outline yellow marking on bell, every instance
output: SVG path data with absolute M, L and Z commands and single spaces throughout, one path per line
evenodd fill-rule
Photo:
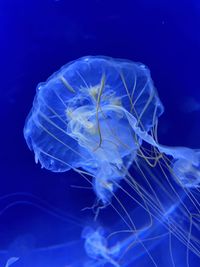
M 111 182 L 103 181 L 102 184 L 103 187 L 108 190 L 112 192 L 113 190 L 113 184 Z
M 94 124 L 92 122 L 86 121 L 85 123 L 85 127 L 89 129 L 90 128 L 94 127 Z
M 100 101 L 103 91 L 103 90 L 105 86 L 105 80 L 106 78 L 105 73 L 103 73 L 100 84 L 99 92 L 97 101 L 98 101 L 98 109 L 99 107 Z
M 111 98 L 110 101 L 111 104 L 117 106 L 121 106 L 122 104 L 120 99 L 116 97 L 115 98 Z
M 97 99 L 97 98 L 99 86 L 94 86 L 89 89 L 89 93 L 96 101 Z
M 94 150 L 96 150 L 100 147 L 101 147 L 102 142 L 102 138 L 100 126 L 99 119 L 99 111 L 101 98 L 105 85 L 105 83 L 106 77 L 104 72 L 101 78 L 101 81 L 99 90 L 98 94 L 97 103 L 96 111 L 97 127 L 100 141 L 99 139 L 99 143 L 96 149 Z
M 86 121 L 84 125 L 86 130 L 88 130 L 86 131 L 92 135 L 96 134 L 97 132 L 96 125 L 91 122 L 87 121 Z
M 73 88 L 63 76 L 58 77 L 60 78 L 60 79 L 63 83 L 67 89 L 73 93 L 75 93 L 75 90 Z
M 71 120 L 72 117 L 73 109 L 69 108 L 68 107 L 65 111 L 65 113 L 68 119 L 69 117 Z

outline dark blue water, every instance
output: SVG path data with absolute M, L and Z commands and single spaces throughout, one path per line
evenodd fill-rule
M 84 249 L 84 240 L 80 238 L 83 228 L 89 225 L 95 226 L 99 224 L 93 221 L 94 216 L 91 210 L 81 211 L 85 207 L 92 205 L 96 195 L 90 190 L 74 187 L 70 185 L 87 186 L 80 176 L 72 171 L 65 173 L 52 173 L 35 164 L 33 154 L 28 149 L 23 136 L 24 121 L 31 107 L 36 87 L 39 82 L 44 81 L 55 71 L 67 62 L 85 55 L 103 55 L 142 62 L 150 68 L 152 77 L 161 99 L 165 107 L 165 112 L 159 121 L 159 141 L 167 145 L 186 146 L 194 148 L 200 148 L 200 85 L 199 80 L 200 74 L 200 36 L 199 32 L 200 24 L 200 5 L 197 0 L 183 1 L 125 1 L 107 1 L 103 0 L 89 1 L 45 0 L 41 1 L 4 0 L 0 2 L 0 41 L 1 69 L 0 120 L 1 125 L 0 136 L 1 151 L 0 156 L 0 266 L 4 267 L 10 257 L 19 257 L 18 261 L 11 266 L 16 267 L 39 267 L 82 266 L 90 260 Z M 125 264 L 119 266 L 169 267 L 173 266 L 169 254 L 164 248 L 170 246 L 165 239 L 158 245 L 147 244 L 148 249 L 152 250 L 157 266 L 150 260 L 148 254 L 140 247 L 125 256 Z M 200 267 L 200 259 L 191 253 L 189 257 L 189 265 L 187 265 L 184 248 L 175 239 L 173 245 L 174 251 L 175 267 Z M 112 231 L 113 218 L 105 212 L 102 220 Z M 131 253 L 139 253 L 130 264 L 128 259 L 134 256 Z M 113 266 L 111 265 L 97 265 L 93 262 L 90 266 Z M 196 239 L 200 239 L 200 234 L 195 231 Z M 196 224 L 200 227 L 198 219 Z

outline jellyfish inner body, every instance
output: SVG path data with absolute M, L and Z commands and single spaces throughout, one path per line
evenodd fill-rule
M 136 151 L 142 141 L 138 140 L 134 140 L 134 132 L 129 123 L 123 111 L 116 109 L 115 106 L 110 107 L 102 104 L 100 112 L 91 106 L 85 106 L 78 108 L 71 112 L 67 130 L 67 134 L 74 138 L 83 149 L 86 149 L 90 156 L 90 162 L 92 158 L 92 163 L 94 167 L 94 189 L 98 198 L 102 200 L 104 204 L 110 203 L 109 202 L 115 187 L 113 181 L 117 183 L 124 177 L 124 166 L 129 167 L 136 155 Z M 85 163 L 81 167 L 86 170 Z

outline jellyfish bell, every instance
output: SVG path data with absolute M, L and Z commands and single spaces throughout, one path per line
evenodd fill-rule
M 94 188 L 98 198 L 105 203 L 110 201 L 109 191 L 113 192 L 113 180 L 119 182 L 125 175 L 123 167 L 129 168 L 136 155 L 138 149 L 142 143 L 142 139 L 131 124 L 134 117 L 135 122 L 135 127 L 142 130 L 146 133 L 152 129 L 156 123 L 158 118 L 163 113 L 163 106 L 153 85 L 149 70 L 143 64 L 133 62 L 126 60 L 114 59 L 107 57 L 95 57 L 91 56 L 82 58 L 67 64 L 54 74 L 44 83 L 38 85 L 36 94 L 31 111 L 26 121 L 24 129 L 24 135 L 29 148 L 35 152 L 35 159 L 41 163 L 42 167 L 55 172 L 62 172 L 80 168 L 89 172 L 95 177 Z M 128 114 L 132 114 L 131 120 Z
M 118 184 L 126 175 L 128 170 L 132 163 L 136 162 L 139 152 L 146 161 L 148 157 L 141 152 L 141 147 L 145 143 L 157 150 L 157 156 L 152 157 L 156 161 L 164 154 L 175 160 L 173 171 L 183 177 L 180 173 L 180 164 L 186 161 L 193 167 L 193 176 L 199 176 L 199 154 L 192 149 L 184 147 L 169 147 L 159 144 L 157 140 L 156 131 L 158 120 L 164 109 L 151 78 L 149 69 L 141 63 L 136 63 L 131 61 L 99 56 L 88 56 L 68 63 L 55 73 L 45 82 L 38 85 L 33 105 L 25 124 L 24 135 L 29 148 L 34 151 L 36 162 L 40 162 L 42 167 L 55 172 L 64 172 L 72 169 L 76 171 L 84 170 L 93 177 L 93 188 L 98 198 L 105 204 L 109 203 Z

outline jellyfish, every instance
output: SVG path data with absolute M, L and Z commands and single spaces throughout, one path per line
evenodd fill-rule
M 117 244 L 112 247 L 113 248 L 108 248 L 107 241 L 106 239 L 103 235 L 103 229 L 98 228 L 95 232 L 92 228 L 85 228 L 83 232 L 83 238 L 85 238 L 85 249 L 87 253 L 91 258 L 98 259 L 104 264 L 104 263 L 108 262 L 112 264 L 112 266 L 119 267 L 119 264 L 113 259 L 119 254 L 120 250 L 120 246 Z
M 99 199 L 105 204 L 109 203 L 112 195 L 109 193 L 115 190 L 115 186 L 113 180 L 117 183 L 125 176 L 124 168 L 128 169 L 131 164 L 136 157 L 136 153 L 144 138 L 141 134 L 146 134 L 156 123 L 157 119 L 163 111 L 163 107 L 158 97 L 149 74 L 149 70 L 142 64 L 102 57 L 84 57 L 65 66 L 59 71 L 49 78 L 46 83 L 39 84 L 32 109 L 27 119 L 24 131 L 25 138 L 30 149 L 34 150 L 36 162 L 39 161 L 43 167 L 52 171 L 61 172 L 71 169 L 82 169 L 94 176 L 93 187 Z M 135 117 L 131 114 L 137 114 Z
M 24 136 L 30 150 L 34 150 L 36 163 L 40 162 L 42 167 L 53 172 L 65 172 L 72 170 L 79 173 L 92 187 L 97 199 L 95 204 L 100 209 L 110 207 L 124 224 L 125 228 L 132 234 L 146 228 L 150 229 L 154 223 L 162 225 L 170 234 L 170 240 L 175 238 L 187 248 L 185 259 L 189 264 L 191 252 L 200 258 L 199 240 L 195 236 L 199 230 L 198 222 L 199 218 L 199 202 L 197 197 L 200 180 L 199 174 L 200 160 L 199 150 L 186 147 L 176 147 L 166 146 L 159 143 L 157 131 L 158 127 L 158 120 L 164 111 L 164 107 L 159 97 L 151 77 L 150 71 L 144 64 L 128 60 L 99 56 L 87 56 L 71 62 L 65 65 L 46 80 L 38 85 L 32 108 L 26 120 L 24 128 Z M 93 240 L 100 245 L 101 257 L 111 258 L 112 251 L 105 250 L 106 246 L 100 237 L 99 232 L 95 232 L 95 235 L 87 235 L 87 240 Z M 128 201 L 134 202 L 133 206 L 143 210 L 143 226 L 132 214 L 127 206 Z M 171 254 L 171 261 L 174 267 L 174 258 Z M 113 266 L 118 266 L 114 260 Z M 93 250 L 93 255 L 97 256 Z
M 142 257 L 144 253 L 148 255 L 148 251 L 143 243 L 149 239 L 141 238 L 145 231 L 144 229 L 140 232 L 136 232 L 128 237 L 124 235 L 125 236 L 116 239 L 118 240 L 111 245 L 109 244 L 114 234 L 113 233 L 106 237 L 105 230 L 101 227 L 95 230 L 87 226 L 83 231 L 83 236 L 82 236 L 85 240 L 85 250 L 88 256 L 92 259 L 91 266 L 96 266 L 95 264 L 96 263 L 100 264 L 98 266 L 104 266 L 105 264 L 109 264 L 114 267 L 127 266 L 131 266 L 128 265 Z M 137 254 L 133 249 L 132 254 L 130 253 L 131 257 L 127 257 L 124 261 L 124 256 L 127 252 L 127 248 L 131 249 L 133 246 L 137 247 Z M 138 250 L 139 245 L 144 247 L 144 250 Z M 156 239 L 160 242 L 159 238 Z M 150 236 L 149 232 L 147 236 Z M 150 263 L 152 261 L 152 257 L 151 259 Z

